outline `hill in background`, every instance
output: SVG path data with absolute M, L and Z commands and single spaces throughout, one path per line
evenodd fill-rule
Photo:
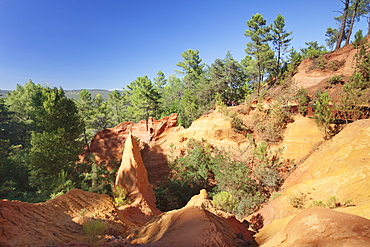
M 107 101 L 109 93 L 113 90 L 99 89 L 88 89 L 88 90 L 93 98 L 98 94 L 101 94 L 102 98 Z M 79 92 L 83 89 L 78 89 L 74 90 L 64 90 L 65 93 L 67 97 L 73 99 L 77 100 L 78 98 L 78 96 Z M 0 90 L 0 98 L 6 97 L 7 93 L 12 91 L 10 90 Z

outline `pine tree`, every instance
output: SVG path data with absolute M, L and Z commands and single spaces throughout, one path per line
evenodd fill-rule
M 334 129 L 331 125 L 333 124 L 336 119 L 329 106 L 331 100 L 329 94 L 327 92 L 319 94 L 317 100 L 315 101 L 316 105 L 315 108 L 314 119 L 319 128 L 323 131 L 325 139 L 329 139 L 334 135 L 336 134 Z
M 292 33 L 293 32 L 288 32 L 284 29 L 285 27 L 285 18 L 280 14 L 278 14 L 272 26 L 272 40 L 276 53 L 276 61 L 277 61 L 275 70 L 275 74 L 279 77 L 281 70 L 282 58 L 282 54 L 286 52 L 289 46 L 292 39 L 290 37 Z
M 130 105 L 128 108 L 129 113 L 131 116 L 133 121 L 139 121 L 143 119 L 147 119 L 150 117 L 156 117 L 158 112 L 159 97 L 158 93 L 150 79 L 146 76 L 142 77 L 139 77 L 134 81 L 130 83 L 127 87 L 127 91 L 128 97 L 130 101 Z
M 274 54 L 267 42 L 271 40 L 270 29 L 271 31 L 271 27 L 266 24 L 266 20 L 264 19 L 262 14 L 258 14 L 253 15 L 251 19 L 247 22 L 248 30 L 245 31 L 244 35 L 250 38 L 251 42 L 247 43 L 246 53 L 254 57 L 256 61 L 257 69 L 258 73 L 257 80 L 257 93 L 259 96 L 260 90 L 260 86 L 267 69 L 271 69 L 274 62 Z

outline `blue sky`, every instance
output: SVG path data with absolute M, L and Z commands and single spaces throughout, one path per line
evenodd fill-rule
M 280 12 L 286 18 L 286 29 L 293 32 L 292 46 L 299 50 L 309 41 L 317 41 L 321 44 L 325 44 L 325 32 L 327 27 L 337 27 L 333 17 L 339 14 L 332 11 L 342 9 L 342 3 L 338 0 L 287 1 L 265 0 L 254 1 L 244 0 L 213 1 L 203 0 L 171 1 L 125 0 L 0 0 L 0 89 L 14 89 L 17 84 L 23 84 L 30 79 L 37 83 L 69 89 L 111 89 L 124 87 L 138 77 L 146 75 L 154 79 L 158 70 L 162 70 L 167 76 L 175 73 L 176 63 L 182 60 L 181 53 L 188 49 L 199 50 L 203 62 L 210 64 L 217 58 L 223 58 L 229 50 L 238 61 L 245 56 L 245 44 L 249 41 L 244 35 L 247 20 L 255 13 L 262 13 L 270 24 Z M 362 20 L 355 28 L 366 29 L 366 21 Z

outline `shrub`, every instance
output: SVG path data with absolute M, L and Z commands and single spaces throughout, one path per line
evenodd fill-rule
M 283 132 L 286 127 L 287 123 L 291 122 L 292 120 L 290 112 L 287 111 L 278 103 L 275 104 L 271 105 L 267 108 L 263 108 L 262 104 L 257 104 L 257 111 L 253 114 L 252 119 L 253 117 L 253 123 L 255 130 L 258 134 L 265 141 L 274 142 L 281 141 Z
M 212 201 L 213 203 L 217 208 L 227 212 L 232 213 L 234 212 L 237 205 L 237 202 L 230 193 L 225 191 L 222 191 L 213 196 L 213 200 Z
M 299 88 L 295 96 L 295 98 L 298 102 L 298 111 L 301 115 L 306 116 L 308 111 L 308 105 L 310 101 L 310 97 L 308 96 L 308 92 L 306 89 L 302 88 Z
M 329 89 L 330 88 L 334 85 L 338 84 L 342 84 L 343 86 L 344 82 L 344 81 L 343 77 L 339 75 L 336 75 L 332 77 L 327 80 L 328 84 Z
M 249 157 L 245 160 L 239 160 L 224 150 L 220 150 L 208 144 L 204 141 L 197 141 L 189 138 L 186 152 L 182 153 L 180 157 L 173 157 L 170 166 L 173 170 L 172 176 L 167 183 L 162 185 L 155 190 L 157 201 L 157 207 L 163 211 L 181 207 L 185 205 L 192 195 L 198 194 L 201 188 L 206 188 L 210 194 L 215 193 L 213 199 L 216 206 L 226 211 L 234 213 L 237 217 L 242 218 L 246 215 L 251 213 L 267 200 L 272 192 L 278 189 L 282 181 L 278 168 L 281 166 L 282 162 L 279 158 L 279 154 L 270 152 L 267 143 L 263 143 L 256 145 L 253 140 L 250 146 L 252 150 Z M 249 165 L 256 168 L 250 170 Z
M 122 187 L 118 186 L 116 186 L 113 191 L 113 193 L 114 203 L 116 207 L 122 206 L 127 204 L 131 202 L 130 201 L 128 197 L 127 198 L 127 193 Z
M 97 243 L 100 237 L 103 233 L 106 227 L 106 225 L 103 221 L 96 219 L 91 219 L 83 223 L 83 229 L 85 234 L 87 238 L 87 243 L 91 246 L 97 246 Z
M 289 201 L 292 206 L 299 209 L 305 208 L 304 207 L 306 200 L 306 194 L 301 192 L 295 195 L 291 195 L 293 196 L 289 197 Z
M 324 139 L 329 139 L 339 132 L 337 130 L 334 126 L 334 129 L 332 125 L 335 121 L 336 119 L 335 115 L 332 112 L 329 106 L 330 100 L 331 100 L 329 95 L 326 91 L 325 93 L 320 93 L 317 98 L 315 102 L 316 104 L 314 116 L 314 120 L 316 123 L 318 127 L 324 134 Z

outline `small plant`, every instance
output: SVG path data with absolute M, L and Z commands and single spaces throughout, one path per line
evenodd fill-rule
M 317 206 L 322 207 L 326 207 L 326 204 L 322 201 L 321 200 L 319 201 L 313 200 L 315 201 L 312 201 L 311 205 L 308 207 L 313 207 Z
M 308 105 L 310 101 L 310 97 L 308 96 L 308 92 L 306 89 L 302 88 L 301 88 L 296 91 L 295 99 L 297 100 L 298 104 L 298 111 L 301 115 L 306 116 L 308 112 Z
M 212 201 L 213 203 L 217 208 L 225 211 L 231 213 L 235 211 L 237 204 L 237 202 L 230 193 L 225 191 L 221 191 L 214 196 Z
M 294 207 L 300 209 L 304 208 L 304 207 L 306 200 L 306 194 L 301 192 L 300 193 L 296 195 L 292 195 L 289 199 L 290 204 Z
M 328 84 L 327 88 L 331 88 L 333 85 L 342 84 L 342 85 L 344 84 L 344 80 L 342 76 L 338 75 L 336 75 L 332 77 L 327 80 Z
M 83 229 L 85 234 L 87 238 L 87 243 L 91 246 L 98 246 L 98 243 L 97 243 L 102 234 L 103 234 L 106 227 L 106 224 L 101 220 L 95 219 L 91 219 L 83 223 Z
M 270 200 L 271 201 L 279 197 L 280 195 L 281 197 L 281 192 L 277 192 L 275 191 L 271 193 Z
M 327 66 L 326 61 L 324 56 L 321 55 L 316 59 L 317 67 L 322 70 L 326 68 Z
M 334 196 L 330 196 L 327 201 L 325 205 L 327 205 L 325 206 L 331 209 L 337 208 L 341 206 L 341 204 L 338 199 L 338 198 Z
M 81 211 L 79 213 L 80 216 L 85 216 L 86 212 L 86 208 L 85 208 L 81 209 Z
M 116 207 L 122 206 L 128 204 L 130 200 L 129 199 L 126 192 L 122 187 L 118 186 L 117 185 L 114 189 L 113 195 L 114 197 L 114 203 Z

